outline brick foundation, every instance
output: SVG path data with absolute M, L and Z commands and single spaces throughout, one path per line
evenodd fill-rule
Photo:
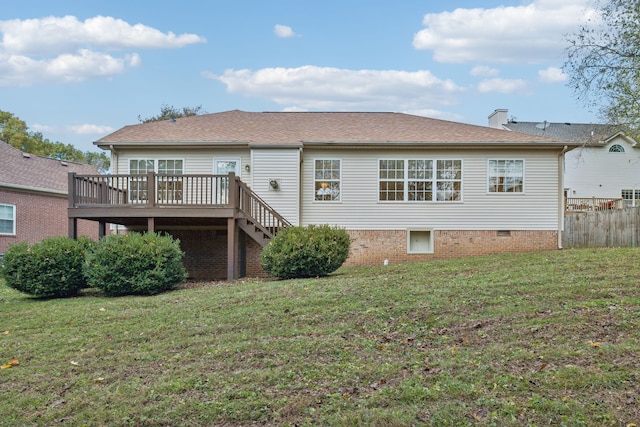
M 386 259 L 390 263 L 417 262 L 438 259 L 457 258 L 500 253 L 551 250 L 558 248 L 557 231 L 517 231 L 499 232 L 495 230 L 486 231 L 472 230 L 437 230 L 433 232 L 434 252 L 426 254 L 407 254 L 407 230 L 347 230 L 352 239 L 349 257 L 344 266 L 365 265 L 381 265 Z
M 502 253 L 550 250 L 557 249 L 557 231 L 481 231 L 437 230 L 433 232 L 434 253 L 424 254 L 407 254 L 407 230 L 347 230 L 352 239 L 350 254 L 344 266 L 365 265 L 382 265 L 385 259 L 391 263 L 418 262 L 439 259 L 455 258 Z M 182 249 L 185 253 L 184 263 L 190 278 L 197 280 L 225 280 L 227 269 L 227 230 L 174 230 L 168 232 L 179 240 Z M 246 247 L 245 256 L 242 261 L 246 277 L 263 277 L 267 276 L 260 266 L 260 256 L 262 248 L 248 236 L 244 236 Z
M 227 276 L 227 230 L 172 230 L 167 232 L 180 241 L 180 247 L 185 254 L 184 264 L 190 278 L 196 280 L 225 280 Z M 249 237 L 244 237 L 246 244 L 246 256 L 241 258 L 241 263 L 244 267 L 246 277 L 266 277 L 265 273 L 260 266 L 260 255 L 263 248 Z

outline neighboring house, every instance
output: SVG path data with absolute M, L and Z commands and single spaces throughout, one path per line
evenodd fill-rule
M 260 274 L 259 251 L 273 233 L 285 225 L 328 224 L 345 228 L 353 239 L 347 265 L 382 265 L 385 260 L 394 263 L 507 252 L 558 249 L 563 220 L 562 199 L 562 154 L 578 144 L 537 136 L 397 113 L 261 112 L 231 111 L 127 126 L 95 142 L 98 147 L 111 151 L 113 175 L 106 177 L 72 176 L 73 208 L 69 209 L 71 222 L 79 218 L 124 225 L 133 230 L 166 231 L 180 239 L 189 275 L 195 278 L 230 278 Z
M 57 236 L 66 236 L 68 232 L 68 172 L 74 172 L 81 174 L 97 174 L 97 170 L 94 166 L 52 159 L 25 153 L 0 140 L 0 254 L 4 253 L 11 244 L 19 242 L 36 243 L 45 238 Z M 97 238 L 99 233 L 97 224 L 92 221 L 81 221 L 78 226 L 79 234 Z
M 640 200 L 640 146 L 613 125 L 595 124 L 533 122 L 524 122 L 508 118 L 508 109 L 498 109 L 489 116 L 489 126 L 528 134 L 568 140 L 580 145 L 565 154 L 565 165 L 564 188 L 565 196 L 570 199 L 583 199 L 577 201 L 578 205 L 593 206 L 607 206 L 608 201 L 624 199 L 620 206 L 635 206 Z M 595 199 L 597 203 L 592 203 L 586 199 Z

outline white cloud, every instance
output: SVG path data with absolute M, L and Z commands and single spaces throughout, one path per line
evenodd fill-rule
M 108 126 L 91 124 L 87 124 L 63 126 L 55 126 L 38 124 L 30 125 L 30 129 L 38 132 L 50 134 L 59 134 L 64 135 L 68 134 L 81 135 L 104 135 L 115 131 L 115 128 Z
M 219 81 L 226 85 L 229 93 L 268 99 L 287 108 L 325 110 L 407 111 L 453 105 L 457 101 L 456 96 L 465 90 L 450 80 L 439 79 L 426 70 L 412 72 L 393 70 L 350 70 L 327 67 L 303 66 L 296 68 L 268 68 L 252 71 L 247 69 L 239 70 L 228 69 L 221 76 L 205 72 L 205 76 Z
M 51 16 L 42 19 L 10 20 L 0 21 L 0 31 L 3 35 L 0 47 L 6 52 L 31 55 L 69 52 L 88 46 L 110 50 L 140 48 L 178 48 L 189 44 L 205 42 L 205 39 L 194 34 L 187 34 L 177 35 L 171 32 L 164 33 L 159 30 L 140 24 L 132 25 L 120 19 L 104 16 L 99 16 L 80 21 L 75 16 L 55 17 Z
M 33 59 L 25 56 L 15 55 L 4 55 L 0 53 L 0 86 L 26 86 L 34 82 L 63 83 L 76 82 L 95 77 L 106 77 L 125 72 L 125 60 L 113 57 L 107 54 L 94 52 L 87 50 L 81 50 L 75 54 L 63 54 L 51 59 Z
M 555 67 L 549 67 L 543 70 L 539 70 L 538 73 L 539 78 L 542 82 L 549 83 L 562 83 L 568 80 L 568 75 L 564 73 L 562 69 Z
M 512 79 L 494 78 L 485 80 L 479 83 L 478 87 L 478 91 L 482 93 L 497 92 L 497 93 L 510 94 L 515 93 L 528 94 L 530 91 L 526 80 L 520 79 Z
M 424 15 L 423 23 L 426 28 L 415 34 L 413 44 L 416 49 L 429 50 L 433 52 L 434 59 L 439 62 L 450 63 L 480 62 L 499 63 L 537 63 L 547 60 L 556 60 L 562 55 L 565 44 L 565 34 L 577 31 L 584 18 L 593 14 L 593 9 L 587 7 L 589 0 L 534 0 L 525 5 L 484 9 L 480 8 L 466 9 L 459 8 L 452 11 Z
M 115 128 L 108 126 L 99 125 L 91 124 L 84 124 L 71 126 L 69 128 L 73 133 L 81 135 L 103 135 L 111 133 L 115 131 Z
M 176 35 L 172 32 L 164 33 L 158 30 L 141 24 L 131 25 L 122 20 L 111 17 L 99 16 L 81 21 L 73 16 L 36 19 L 0 21 L 0 86 L 29 85 L 36 82 L 45 83 L 62 83 L 75 82 L 98 77 L 108 77 L 125 72 L 127 68 L 140 66 L 142 62 L 139 54 L 134 52 L 125 53 L 120 57 L 113 55 L 112 51 L 117 50 L 160 48 L 177 48 L 194 43 L 206 42 L 204 38 L 193 34 Z
M 283 38 L 288 38 L 296 36 L 296 34 L 291 27 L 285 25 L 277 24 L 274 27 L 274 32 L 278 37 Z
M 500 70 L 486 66 L 475 66 L 470 72 L 471 75 L 477 77 L 493 77 L 498 75 Z

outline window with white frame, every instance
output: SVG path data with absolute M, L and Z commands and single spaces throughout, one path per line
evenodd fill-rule
M 5 235 L 16 235 L 16 209 L 15 205 L 0 204 L 0 234 Z
M 433 231 L 428 229 L 423 230 L 413 229 L 408 229 L 407 232 L 407 251 L 409 254 L 432 253 L 434 252 Z
M 378 176 L 379 182 L 379 201 L 460 201 L 462 197 L 462 160 L 409 159 L 380 159 Z
M 622 145 L 618 144 L 614 144 L 609 148 L 609 152 L 614 153 L 624 153 L 625 151 L 624 147 Z
M 488 163 L 488 191 L 491 193 L 524 193 L 524 160 L 496 160 L 490 159 Z
M 627 207 L 631 207 L 640 206 L 640 190 L 626 189 L 621 189 L 621 197 L 624 201 L 624 205 Z
M 171 160 L 158 160 L 158 202 L 168 202 L 181 201 L 183 193 L 183 184 L 181 175 L 183 174 L 183 160 L 169 159 Z
M 155 172 L 155 161 L 148 159 L 132 159 L 129 163 L 129 173 L 132 175 L 142 175 L 138 177 L 132 177 L 129 186 L 129 198 L 131 202 L 140 202 L 148 200 L 147 189 L 147 180 L 146 173 Z
M 129 187 L 129 197 L 132 202 L 148 201 L 147 188 L 147 173 L 158 172 L 158 176 L 157 201 L 162 203 L 178 201 L 182 200 L 182 179 L 178 175 L 184 174 L 184 161 L 180 159 L 131 159 L 129 162 L 129 173 L 132 175 L 141 175 L 138 177 L 132 177 Z
M 341 160 L 331 159 L 316 159 L 314 162 L 314 201 L 341 201 Z

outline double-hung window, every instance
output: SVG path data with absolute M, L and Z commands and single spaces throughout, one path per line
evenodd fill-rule
M 183 174 L 183 160 L 158 160 L 158 202 L 168 202 L 181 201 L 183 193 L 183 184 L 181 175 Z
M 341 201 L 341 160 L 329 159 L 318 159 L 314 161 L 314 201 Z
M 160 160 L 152 159 L 133 159 L 129 161 L 129 173 L 136 176 L 131 177 L 129 188 L 129 198 L 131 202 L 144 202 L 148 200 L 148 196 L 147 192 L 148 186 L 146 173 L 158 172 L 157 193 L 156 200 L 161 203 L 181 201 L 183 194 L 183 185 L 181 175 L 184 173 L 183 160 L 171 159 L 164 159 Z
M 488 165 L 488 189 L 489 193 L 524 193 L 524 160 L 498 160 L 490 159 Z
M 146 173 L 155 172 L 155 161 L 147 159 L 145 160 L 130 160 L 129 165 L 129 173 L 132 175 L 141 175 L 139 176 L 131 177 L 131 181 L 129 185 L 129 198 L 131 202 L 143 202 L 148 200 L 147 187 L 148 189 Z
M 460 201 L 462 184 L 462 160 L 409 159 L 380 159 L 379 164 L 379 201 Z
M 0 204 L 0 235 L 16 235 L 16 207 L 13 205 L 4 204 Z
M 628 189 L 621 189 L 621 197 L 624 201 L 625 207 L 631 207 L 640 206 L 640 190 Z

